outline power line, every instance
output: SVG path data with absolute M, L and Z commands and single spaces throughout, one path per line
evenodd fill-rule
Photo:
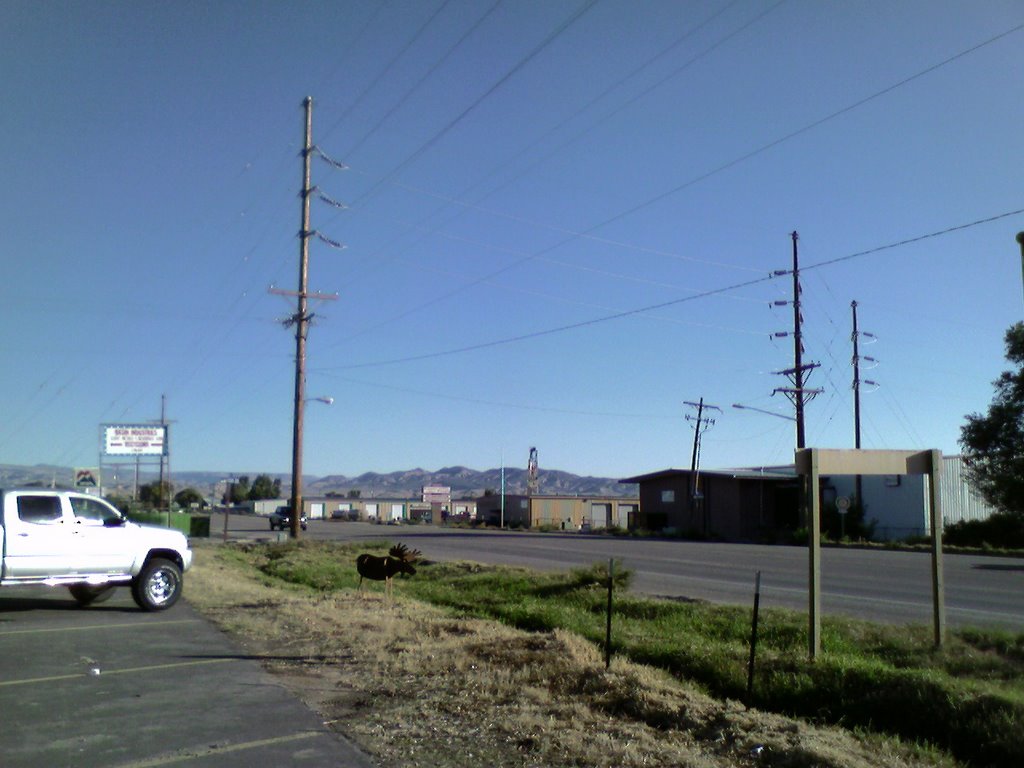
M 669 307 L 755 285 L 775 279 L 775 274 L 766 276 L 721 288 L 701 292 L 694 295 L 659 303 L 566 325 L 507 338 L 447 350 L 388 360 L 367 363 L 328 367 L 319 370 L 345 370 L 379 366 L 426 360 L 494 347 L 516 342 L 523 341 L 586 327 Z
M 610 220 L 584 231 L 579 231 L 463 201 L 459 199 L 436 193 L 409 185 L 396 183 L 395 187 L 443 201 L 449 205 L 458 206 L 519 223 L 523 223 L 560 234 L 571 236 L 572 239 L 584 239 L 600 244 L 616 246 L 644 253 L 678 260 L 743 271 L 758 272 L 763 271 L 751 267 L 705 259 L 599 236 L 592 234 L 594 230 L 614 221 Z M 428 231 L 427 234 L 436 234 L 436 231 Z
M 1021 208 L 992 216 L 957 225 L 933 232 L 847 255 L 819 262 L 803 267 L 804 271 L 828 266 L 911 244 L 989 223 L 1014 216 L 1024 214 L 1024 208 Z
M 791 273 L 791 270 L 777 270 L 765 276 L 719 288 L 703 291 L 690 296 L 684 297 L 543 330 L 451 349 L 394 359 L 349 365 L 327 367 L 319 370 L 346 370 L 421 361 L 454 355 L 542 337 L 612 321 L 694 301 L 765 283 Z M 938 231 L 826 261 L 800 270 L 820 267 L 842 262 L 958 231 L 1023 213 L 1022 209 L 954 226 Z
M 562 294 L 551 293 L 532 289 L 492 282 L 485 280 L 482 284 L 522 294 L 575 306 L 608 311 L 617 311 L 614 307 L 570 298 Z M 684 321 L 662 316 L 659 320 L 677 324 L 725 331 L 755 336 L 759 336 L 764 332 L 759 330 L 751 330 L 714 324 L 705 322 Z M 598 271 L 603 275 L 619 280 L 630 280 L 673 290 L 685 290 L 682 286 L 637 278 L 627 275 L 603 271 Z M 397 259 L 398 263 L 405 264 L 413 268 L 439 275 L 452 276 L 469 279 L 466 274 Z M 347 341 L 386 325 L 390 321 L 384 321 L 350 336 L 342 341 Z M 760 303 L 760 300 L 737 296 L 726 296 L 731 299 Z M 577 265 L 565 264 L 565 266 L 572 267 Z
M 468 40 L 485 21 L 490 18 L 501 4 L 503 0 L 496 0 L 489 9 L 470 27 L 459 38 L 419 79 L 410 86 L 394 105 L 383 114 L 346 153 L 348 157 L 353 157 L 362 146 L 387 120 L 405 104 L 408 100 L 454 53 L 459 48 Z
M 355 109 L 370 92 L 391 70 L 405 54 L 421 37 L 426 30 L 448 5 L 452 0 L 444 0 L 381 70 L 363 89 L 343 112 L 339 118 L 324 133 L 325 137 L 329 136 Z
M 340 376 L 327 372 L 319 372 L 324 377 L 343 382 L 375 389 L 387 390 L 456 402 L 469 403 L 491 407 L 567 415 L 632 419 L 646 419 L 663 421 L 672 417 L 668 414 L 609 412 L 559 408 L 491 400 L 455 395 L 448 393 L 408 388 L 376 381 L 371 382 Z
M 872 94 L 818 119 L 690 180 L 655 196 L 621 213 L 603 224 L 607 224 L 636 212 L 748 160 L 832 120 L 858 108 L 943 67 L 1002 39 L 1024 28 L 1024 23 L 1012 28 L 945 59 Z
M 489 197 L 523 176 L 541 163 L 587 134 L 591 130 L 609 119 L 651 92 L 769 14 L 785 1 L 781 1 L 717 41 L 700 53 L 692 57 L 656 83 L 619 106 L 583 131 L 575 135 L 551 151 L 536 160 L 497 188 L 491 189 L 482 199 Z M 641 72 L 657 60 L 668 53 L 734 5 L 733 2 L 684 34 L 670 45 L 609 87 L 589 102 L 541 136 L 515 157 L 491 170 L 485 177 L 467 188 L 460 194 L 464 195 L 503 168 L 513 163 L 527 151 L 545 138 L 558 130 L 619 86 Z M 588 238 L 609 244 L 624 245 L 615 241 L 596 237 L 590 233 L 617 219 L 613 218 L 592 227 L 585 232 L 577 232 L 550 227 L 556 231 L 561 231 L 570 235 L 568 242 L 576 238 Z M 458 204 L 470 210 L 478 205 L 445 196 L 437 195 L 421 189 L 395 183 L 395 187 L 444 200 L 447 205 Z M 397 171 L 390 174 L 370 190 L 362 199 L 366 198 L 395 175 Z M 424 309 L 437 302 L 434 300 L 425 304 L 410 308 L 406 315 Z M 652 253 L 668 256 L 672 254 L 648 249 Z M 532 257 L 527 258 L 509 266 L 511 268 L 527 261 Z M 717 264 L 717 266 L 727 266 L 738 269 L 745 269 L 736 265 Z M 453 292 L 457 293 L 478 283 L 473 283 Z M 451 217 L 444 225 L 451 223 L 456 217 Z M 537 226 L 547 226 L 536 222 L 530 222 Z M 558 243 L 548 251 L 558 247 L 564 243 Z M 439 231 L 441 227 L 436 227 L 433 232 Z M 502 215 L 492 211 L 488 211 L 496 215 Z M 401 167 L 409 163 L 408 159 Z
M 596 231 L 743 162 L 887 94 L 1024 28 L 1024 24 L 1020 24 L 928 67 L 916 73 L 757 148 L 671 189 L 654 196 L 592 226 L 581 232 L 571 232 L 568 237 L 547 248 L 512 263 L 484 277 L 408 310 L 395 320 L 408 316 L 477 285 L 482 281 L 499 275 L 579 238 L 589 237 Z M 367 198 L 423 153 L 507 79 L 530 58 L 580 16 L 589 9 L 589 5 L 552 34 L 519 65 L 508 73 L 485 94 L 393 171 L 374 185 L 361 199 Z M 910 240 L 881 247 L 878 251 L 915 241 Z M 1016 211 L 985 221 L 989 221 L 1023 212 Z M 947 233 L 941 232 L 919 238 L 924 239 Z M 851 259 L 871 251 L 844 257 Z M 737 32 L 761 18 L 760 15 Z M 973 226 L 968 224 L 947 231 Z M 820 265 L 812 265 L 804 269 L 814 268 Z
M 647 88 L 617 106 L 598 120 L 572 136 L 547 153 L 540 156 L 502 184 L 488 191 L 482 199 L 492 196 L 555 155 L 581 139 L 591 131 L 677 76 L 782 5 L 785 0 L 781 0 L 774 5 L 719 39 Z M 466 189 L 464 195 L 507 166 L 517 163 L 518 159 L 549 136 L 555 133 L 617 88 L 638 75 L 659 59 L 671 52 L 694 34 L 712 22 L 736 3 L 731 3 L 682 35 L 670 45 L 628 73 L 547 131 L 508 161 L 490 170 L 483 178 Z M 445 196 L 437 195 L 409 186 L 396 184 L 397 187 L 439 198 L 450 204 L 483 210 L 476 205 Z M 588 233 L 572 233 L 579 237 L 586 237 Z
M 418 159 L 435 145 L 487 99 L 503 86 L 593 7 L 598 0 L 587 0 L 584 4 L 568 18 L 560 24 L 485 91 L 475 99 L 455 117 L 361 196 L 359 202 L 366 200 L 378 191 L 383 186 L 399 175 L 402 171 Z

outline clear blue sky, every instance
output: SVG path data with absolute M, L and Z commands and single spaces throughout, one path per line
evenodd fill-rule
M 986 410 L 1004 361 L 1003 333 L 1024 311 L 1017 233 L 1024 223 L 1024 196 L 1024 5 L 1018 0 L 889 2 L 584 0 L 98 3 L 8 0 L 0 5 L 0 242 L 4 251 L 0 463 L 95 466 L 101 424 L 156 420 L 164 394 L 172 421 L 172 469 L 233 472 L 290 471 L 294 338 L 280 323 L 295 307 L 267 287 L 297 288 L 303 98 L 314 97 L 313 142 L 348 171 L 314 157 L 312 182 L 346 211 L 313 200 L 311 226 L 346 249 L 311 241 L 310 290 L 340 295 L 314 307 L 307 393 L 336 401 L 308 404 L 305 471 L 318 475 L 413 468 L 525 466 L 529 447 L 538 447 L 541 467 L 616 477 L 689 464 L 693 433 L 684 402 L 703 399 L 724 409 L 704 437 L 702 467 L 728 467 L 792 462 L 793 422 L 730 405 L 792 413 L 775 372 L 792 366 L 792 341 L 771 336 L 792 326 L 791 308 L 770 303 L 791 298 L 791 276 L 767 277 L 791 266 L 791 230 L 800 234 L 806 361 L 821 363 L 808 382 L 825 390 L 807 408 L 808 445 L 852 447 L 851 301 L 858 301 L 860 328 L 874 334 L 862 400 L 864 448 L 936 448 L 954 454 L 964 414 Z

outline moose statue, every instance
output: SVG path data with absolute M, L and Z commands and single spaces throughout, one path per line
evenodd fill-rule
M 364 553 L 358 556 L 356 560 L 357 571 L 360 575 L 359 587 L 361 591 L 363 578 L 380 581 L 385 581 L 385 594 L 390 597 L 393 592 L 392 579 L 395 574 L 403 574 L 414 575 L 416 571 L 412 564 L 421 556 L 420 550 L 409 550 L 403 543 L 391 547 L 387 556 L 376 556 Z

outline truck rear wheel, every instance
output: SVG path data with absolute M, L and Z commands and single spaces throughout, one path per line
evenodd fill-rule
M 147 611 L 160 611 L 171 607 L 177 601 L 181 594 L 183 583 L 181 570 L 176 563 L 164 558 L 153 558 L 147 562 L 138 576 L 132 583 L 133 598 L 139 607 Z
M 69 590 L 72 596 L 80 605 L 85 606 L 95 603 L 100 603 L 105 601 L 113 595 L 115 587 L 112 585 L 100 585 L 77 584 L 69 586 Z

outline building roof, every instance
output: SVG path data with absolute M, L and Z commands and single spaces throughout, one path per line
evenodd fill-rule
M 793 480 L 796 476 L 795 465 L 782 465 L 731 469 L 699 470 L 700 474 L 706 477 L 713 476 L 737 479 L 764 480 Z M 670 468 L 619 480 L 620 483 L 635 484 L 655 480 L 674 477 L 689 476 L 693 472 L 688 469 L 681 469 Z
M 634 503 L 639 501 L 638 496 L 618 496 L 595 494 L 537 494 L 529 495 L 525 493 L 504 493 L 506 499 L 562 500 L 585 501 L 599 502 L 604 501 L 615 501 L 623 503 Z M 484 499 L 501 499 L 501 493 L 496 493 L 489 496 L 477 497 L 477 500 Z

